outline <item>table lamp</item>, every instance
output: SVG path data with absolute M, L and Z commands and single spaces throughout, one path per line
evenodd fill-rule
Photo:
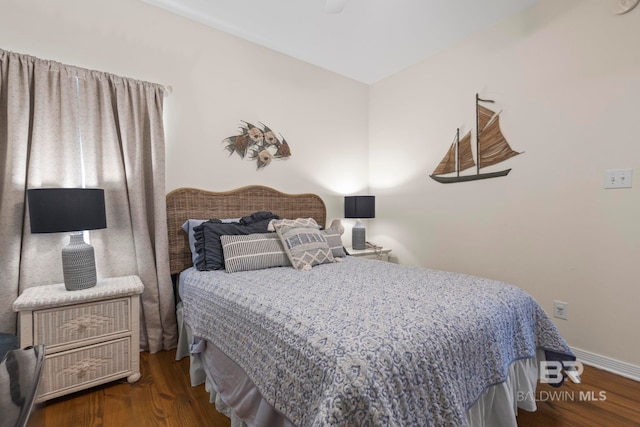
M 356 250 L 362 250 L 366 248 L 366 231 L 364 226 L 360 220 L 362 219 L 375 218 L 375 196 L 345 196 L 344 207 L 344 212 L 345 218 L 353 218 L 357 219 L 356 223 L 352 229 L 352 247 Z
M 97 283 L 94 251 L 93 247 L 85 242 L 82 231 L 106 228 L 106 219 L 104 195 L 104 189 L 72 188 L 40 188 L 27 190 L 31 229 L 31 233 L 46 233 L 71 232 L 68 246 L 62 248 L 62 259 L 65 288 L 70 291 L 93 287 Z

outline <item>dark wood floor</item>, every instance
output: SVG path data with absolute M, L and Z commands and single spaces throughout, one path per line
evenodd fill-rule
M 188 358 L 176 362 L 174 350 L 155 354 L 141 353 L 142 378 L 134 385 L 126 382 L 113 383 L 37 405 L 27 427 L 124 427 L 128 426 L 141 427 L 161 426 L 172 427 L 229 427 L 230 421 L 216 410 L 213 404 L 208 403 L 208 395 L 202 386 L 192 388 L 189 383 Z M 520 411 L 518 417 L 519 427 L 604 426 L 608 427 L 631 426 L 640 426 L 640 383 L 587 366 L 582 376 L 583 384 L 566 383 L 561 388 L 555 388 L 542 384 L 537 390 L 538 411 L 531 413 Z
M 206 426 L 211 427 L 230 427 L 230 420 L 216 411 L 215 405 L 209 403 L 209 396 L 203 385 L 191 388 L 189 378 L 189 357 L 175 362 L 175 351 L 166 351 L 153 354 L 141 353 L 141 380 L 131 385 L 124 380 L 117 383 L 112 383 L 42 403 L 36 406 L 27 427 L 149 427 L 153 426 L 176 427 Z
M 520 410 L 518 416 L 518 427 L 531 427 L 535 426 L 556 427 L 574 426 L 585 427 L 591 426 L 608 427 L 640 426 L 640 382 L 625 378 L 593 367 L 585 366 L 582 376 L 582 383 L 577 384 L 567 381 L 560 387 L 556 388 L 552 387 L 547 384 L 539 384 L 536 394 L 538 410 L 532 413 Z

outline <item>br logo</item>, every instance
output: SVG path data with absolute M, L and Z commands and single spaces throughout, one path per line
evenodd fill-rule
M 539 379 L 541 383 L 546 383 L 558 386 L 562 384 L 564 380 L 563 370 L 572 381 L 578 383 L 580 382 L 580 377 L 584 370 L 584 367 L 582 363 L 576 360 L 577 361 L 540 361 Z

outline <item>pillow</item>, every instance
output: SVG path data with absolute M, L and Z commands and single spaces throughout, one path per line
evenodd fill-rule
M 343 230 L 341 230 L 337 227 L 332 227 L 322 231 L 323 232 L 333 256 L 333 257 L 337 258 L 342 257 L 347 257 L 341 237 Z
M 290 266 L 291 264 L 282 244 L 276 233 L 258 233 L 247 235 L 221 235 L 220 237 L 224 258 L 225 270 L 229 273 L 241 271 L 251 271 L 273 267 Z
M 282 225 L 290 227 L 304 227 L 321 228 L 313 218 L 299 218 L 297 219 L 279 219 L 271 221 L 269 225 L 268 231 L 276 231 L 277 227 Z
M 291 227 L 284 225 L 280 225 L 276 227 L 276 231 L 283 245 L 289 259 L 294 268 L 301 270 L 311 270 L 312 266 L 335 261 L 323 232 L 315 228 L 309 227 Z
M 188 235 L 189 246 L 191 251 L 193 264 L 195 265 L 197 256 L 197 252 L 195 248 L 195 240 L 194 232 L 193 228 L 199 225 L 208 220 L 204 219 L 188 219 L 183 223 L 182 228 Z M 219 219 L 223 223 L 227 223 L 238 222 L 242 218 L 229 218 L 225 219 Z
M 258 212 L 249 216 L 243 217 L 238 222 L 232 223 L 223 223 L 219 220 L 210 220 L 194 227 L 195 247 L 197 254 L 195 265 L 198 270 L 203 271 L 224 269 L 224 256 L 220 238 L 223 235 L 244 235 L 267 232 L 267 228 L 270 220 L 280 218 L 270 212 Z
M 334 257 L 345 257 L 346 253 L 340 236 L 343 234 L 344 230 L 339 220 L 334 220 L 329 229 L 324 230 L 325 236 L 326 239 Z M 269 231 L 275 231 L 276 228 L 282 225 L 293 227 L 298 227 L 321 228 L 313 218 L 299 218 L 294 220 L 288 219 L 273 220 L 269 225 Z

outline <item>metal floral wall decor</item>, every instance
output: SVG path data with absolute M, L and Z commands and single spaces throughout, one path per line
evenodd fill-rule
M 237 153 L 242 159 L 246 158 L 256 161 L 257 165 L 257 171 L 270 164 L 273 159 L 286 159 L 290 157 L 291 153 L 289 145 L 280 133 L 280 140 L 269 127 L 259 122 L 259 127 L 245 121 L 241 121 L 246 125 L 240 127 L 240 134 L 225 138 L 223 142 L 227 144 L 225 148 L 232 154 Z

